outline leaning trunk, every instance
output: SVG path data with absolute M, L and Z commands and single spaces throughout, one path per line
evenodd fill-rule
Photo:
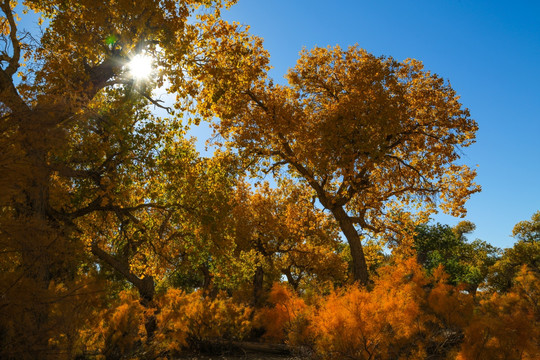
M 145 324 L 144 324 L 147 334 L 147 341 L 149 342 L 153 339 L 157 326 L 156 315 L 159 311 L 154 301 L 155 289 L 154 277 L 146 275 L 142 278 L 139 277 L 130 271 L 129 263 L 116 258 L 100 248 L 97 243 L 93 243 L 91 249 L 93 254 L 102 261 L 106 263 L 118 272 L 123 275 L 125 279 L 129 281 L 138 290 L 140 297 L 140 302 L 147 310 L 145 317 Z
M 296 292 L 298 289 L 298 288 L 300 280 L 300 275 L 296 280 L 292 274 L 290 267 L 286 269 L 281 270 L 286 277 L 288 282 L 293 288 Z
M 342 207 L 336 207 L 330 210 L 338 222 L 342 231 L 346 238 L 350 247 L 350 249 L 352 260 L 352 269 L 354 281 L 358 281 L 363 285 L 367 285 L 369 280 L 368 269 L 363 250 L 363 248 L 360 237 L 351 219 Z

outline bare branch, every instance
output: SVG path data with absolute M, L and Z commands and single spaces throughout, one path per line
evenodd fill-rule
M 375 233 L 377 233 L 381 231 L 382 230 L 372 225 L 368 224 L 365 220 L 364 216 L 355 216 L 353 217 L 349 217 L 349 218 L 352 222 L 352 223 L 360 225 L 361 228 L 365 229 L 370 230 Z
M 153 105 L 165 110 L 166 110 L 169 115 L 172 115 L 173 113 L 173 109 L 170 107 L 162 105 L 163 101 L 154 99 L 149 95 L 138 90 L 137 91 L 138 93 L 144 97 L 153 104 Z

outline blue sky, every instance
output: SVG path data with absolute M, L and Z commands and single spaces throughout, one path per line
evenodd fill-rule
M 225 13 L 223 17 L 251 26 L 252 33 L 265 39 L 265 48 L 271 53 L 272 76 L 277 81 L 283 81 L 283 74 L 295 64 L 300 50 L 304 47 L 339 45 L 343 47 L 356 44 L 374 54 L 391 56 L 399 60 L 414 58 L 423 61 L 426 68 L 449 80 L 480 127 L 477 137 L 477 143 L 465 150 L 462 161 L 471 166 L 479 165 L 477 181 L 483 188 L 482 192 L 474 195 L 467 204 L 468 214 L 466 218 L 477 225 L 477 230 L 469 238 L 479 238 L 500 247 L 510 247 L 515 240 L 510 237 L 513 226 L 519 221 L 529 219 L 534 212 L 540 210 L 540 148 L 538 140 L 540 136 L 540 1 L 430 0 L 327 1 L 317 0 L 239 0 L 238 4 Z M 434 220 L 452 225 L 461 220 L 446 216 L 436 216 Z

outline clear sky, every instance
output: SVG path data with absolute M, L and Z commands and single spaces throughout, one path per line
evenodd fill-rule
M 413 58 L 423 61 L 425 68 L 449 80 L 479 125 L 477 143 L 466 149 L 461 160 L 471 166 L 478 166 L 477 182 L 483 187 L 482 192 L 474 195 L 467 204 L 468 214 L 466 218 L 478 226 L 470 238 L 479 238 L 500 247 L 510 247 L 515 240 L 510 237 L 513 226 L 519 221 L 529 219 L 534 212 L 540 210 L 540 74 L 540 1 L 454 0 L 336 0 L 332 1 L 312 0 L 239 0 L 238 4 L 223 14 L 225 18 L 251 26 L 252 33 L 265 39 L 265 47 L 271 54 L 272 75 L 276 81 L 283 81 L 283 74 L 296 63 L 300 49 L 338 44 L 343 47 L 357 44 L 373 54 L 391 56 L 398 60 Z M 436 221 L 453 225 L 460 220 L 447 216 L 436 216 Z

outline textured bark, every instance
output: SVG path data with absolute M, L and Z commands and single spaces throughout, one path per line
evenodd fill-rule
M 263 303 L 263 296 L 264 276 L 264 271 L 261 265 L 258 265 L 255 272 L 253 280 L 253 305 L 256 307 L 261 307 Z
M 353 277 L 355 281 L 359 281 L 362 285 L 367 285 L 369 278 L 367 264 L 366 262 L 360 237 L 356 229 L 352 220 L 342 207 L 335 207 L 330 210 L 338 222 L 349 244 L 352 260 Z
M 34 320 L 31 329 L 27 329 L 28 337 L 27 351 L 34 358 L 48 359 L 50 325 L 49 320 L 50 304 L 57 300 L 51 296 L 52 292 L 48 291 L 51 280 L 66 274 L 60 273 L 57 264 L 61 260 L 55 250 L 63 240 L 62 227 L 58 220 L 53 217 L 49 204 L 49 194 L 50 172 L 47 166 L 46 148 L 44 144 L 49 128 L 40 124 L 49 117 L 36 111 L 30 112 L 25 110 L 12 113 L 12 119 L 20 126 L 18 137 L 23 151 L 23 162 L 27 168 L 26 176 L 21 184 L 21 196 L 13 205 L 16 215 L 12 222 L 26 225 L 20 227 L 16 235 L 20 253 L 24 277 L 34 283 L 34 292 L 46 297 L 46 301 L 37 301 L 28 305 L 28 311 Z

